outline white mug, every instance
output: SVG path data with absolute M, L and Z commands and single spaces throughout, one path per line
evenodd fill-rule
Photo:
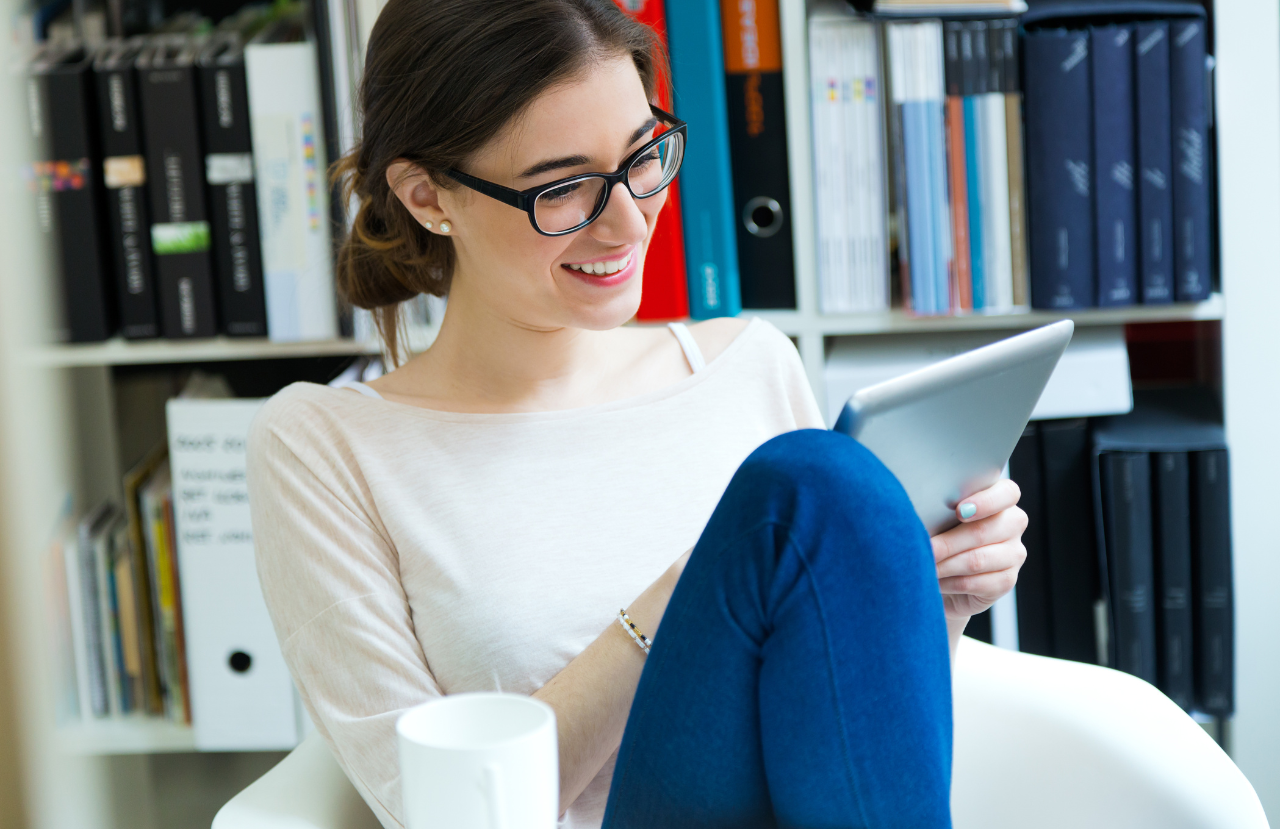
M 410 709 L 397 720 L 402 792 L 406 829 L 554 829 L 559 811 L 558 745 L 554 709 L 532 697 L 505 693 L 481 692 L 447 695 Z

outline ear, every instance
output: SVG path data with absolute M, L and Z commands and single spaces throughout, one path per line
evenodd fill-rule
M 427 173 L 411 162 L 402 159 L 394 162 L 388 166 L 386 173 L 388 184 L 397 197 L 419 224 L 424 224 L 429 221 L 436 227 L 445 216 L 439 201 L 439 192 Z

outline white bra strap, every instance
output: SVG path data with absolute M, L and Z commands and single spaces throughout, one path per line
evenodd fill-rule
M 385 399 L 378 392 L 369 386 L 362 382 L 356 381 L 352 381 L 344 385 L 346 388 L 350 388 L 368 397 L 379 399 Z
M 707 366 L 700 349 L 686 325 L 679 322 L 670 322 L 668 326 L 677 339 L 684 353 L 686 359 L 693 373 L 698 373 Z

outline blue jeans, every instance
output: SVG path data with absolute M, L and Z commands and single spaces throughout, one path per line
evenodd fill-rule
M 619 753 L 603 825 L 608 829 L 696 829 L 702 827 L 949 827 L 952 720 L 949 655 L 942 603 L 928 536 L 898 481 L 866 448 L 841 434 L 805 429 L 765 442 L 738 469 L 696 546 L 667 609 L 640 680 Z

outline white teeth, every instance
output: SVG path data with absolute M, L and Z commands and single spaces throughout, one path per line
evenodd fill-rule
M 629 264 L 631 257 L 631 253 L 622 259 L 580 264 L 567 264 L 567 267 L 589 274 L 598 275 L 611 275 L 625 268 Z

